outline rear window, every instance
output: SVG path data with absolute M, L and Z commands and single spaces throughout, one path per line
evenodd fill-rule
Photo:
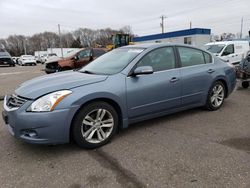
M 202 51 L 197 49 L 185 47 L 178 47 L 178 49 L 182 66 L 182 67 L 186 67 L 191 66 L 205 64 L 205 61 L 204 56 Z

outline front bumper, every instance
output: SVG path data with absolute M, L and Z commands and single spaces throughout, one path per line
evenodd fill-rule
M 11 109 L 6 105 L 7 101 L 7 97 L 5 97 L 4 102 L 4 111 L 2 112 L 2 116 L 4 120 L 5 124 L 9 131 L 14 137 L 25 141 L 26 142 L 36 144 L 55 144 L 68 143 L 70 140 L 70 128 L 71 122 L 76 111 L 78 107 L 73 107 L 69 109 L 61 109 L 55 110 L 51 112 L 26 112 L 26 110 L 30 105 L 34 101 L 28 101 L 19 108 L 15 108 Z

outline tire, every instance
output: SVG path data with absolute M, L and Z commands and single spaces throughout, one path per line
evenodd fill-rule
M 95 102 L 88 104 L 78 112 L 73 122 L 72 127 L 72 134 L 73 138 L 77 145 L 83 148 L 89 149 L 93 149 L 101 146 L 106 144 L 110 141 L 117 131 L 118 125 L 118 116 L 116 110 L 112 106 L 105 102 Z M 106 121 L 106 123 L 102 122 Z
M 244 89 L 247 89 L 249 86 L 249 82 L 247 81 L 243 81 L 242 84 L 241 84 Z
M 208 93 L 207 101 L 206 102 L 206 106 L 205 106 L 207 110 L 213 111 L 217 110 L 222 106 L 226 95 L 226 91 L 225 86 L 221 81 L 218 81 L 214 82 L 210 89 Z

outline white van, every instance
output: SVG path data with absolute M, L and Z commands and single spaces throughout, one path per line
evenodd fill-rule
M 246 57 L 247 53 L 250 49 L 250 45 L 249 41 L 222 41 L 220 42 L 212 42 L 205 45 L 206 50 L 207 50 L 225 61 L 234 65 L 235 65 L 239 64 L 242 59 Z

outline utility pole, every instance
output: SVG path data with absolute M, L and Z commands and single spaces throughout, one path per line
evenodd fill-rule
M 159 18 L 161 18 L 161 22 L 160 25 L 162 29 L 162 33 L 164 33 L 164 19 L 167 18 L 165 15 L 163 15 Z
M 242 39 L 243 26 L 243 18 L 242 16 L 241 23 L 241 28 L 240 35 L 240 39 Z
M 24 52 L 26 56 L 27 54 L 26 41 L 26 40 L 25 38 L 24 41 L 24 45 L 23 43 L 24 47 Z
M 60 45 L 62 57 L 63 59 L 63 51 L 61 39 L 61 35 L 60 24 L 58 24 L 58 29 L 59 35 Z
M 192 22 L 190 20 L 190 29 L 192 29 Z

